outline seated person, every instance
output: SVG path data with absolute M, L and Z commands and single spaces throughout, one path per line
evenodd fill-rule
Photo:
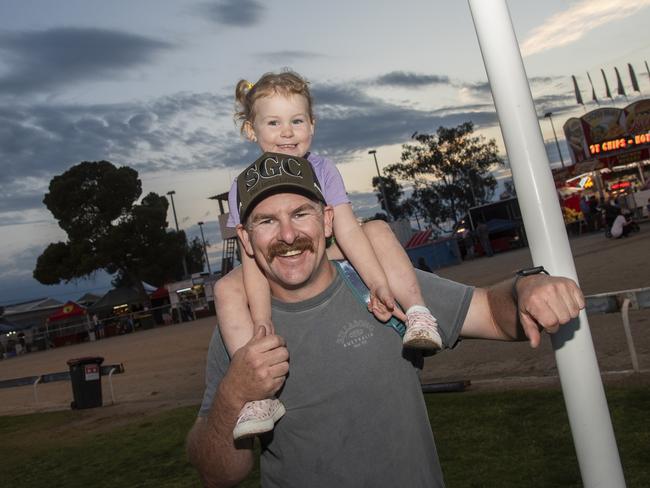
M 612 224 L 610 232 L 613 238 L 627 237 L 631 231 L 633 222 L 631 215 L 629 211 L 620 211 L 616 218 L 614 220 Z

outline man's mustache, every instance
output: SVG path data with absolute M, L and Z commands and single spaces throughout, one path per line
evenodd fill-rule
M 276 256 L 285 254 L 292 251 L 308 251 L 315 252 L 313 242 L 309 237 L 300 236 L 290 245 L 281 241 L 276 242 L 269 247 L 267 259 L 271 262 Z

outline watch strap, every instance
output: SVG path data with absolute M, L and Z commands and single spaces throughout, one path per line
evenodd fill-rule
M 519 280 L 523 277 L 530 276 L 537 274 L 543 274 L 550 275 L 543 266 L 537 266 L 533 267 L 521 269 L 516 272 L 512 287 L 512 294 L 518 314 L 518 301 L 517 284 Z

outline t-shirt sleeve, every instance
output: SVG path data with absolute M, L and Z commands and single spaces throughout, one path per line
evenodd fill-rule
M 228 196 L 229 216 L 226 225 L 231 228 L 235 228 L 240 222 L 240 219 L 237 202 L 237 182 L 236 177 L 233 182 L 229 191 Z
M 322 189 L 327 205 L 335 206 L 346 203 L 350 203 L 345 187 L 343 179 L 335 164 L 329 159 L 317 157 L 320 161 L 310 159 Z
M 437 321 L 444 348 L 453 348 L 460 338 L 460 333 L 472 299 L 474 288 L 416 269 L 416 274 L 419 281 L 422 294 L 427 306 Z
M 215 327 L 208 350 L 206 368 L 206 386 L 203 398 L 198 415 L 202 417 L 207 416 L 211 408 L 218 386 L 225 375 L 230 363 L 229 356 L 226 349 L 218 327 Z

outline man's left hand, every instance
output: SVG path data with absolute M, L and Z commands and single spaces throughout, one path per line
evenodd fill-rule
M 577 317 L 581 309 L 585 308 L 585 302 L 583 294 L 575 282 L 571 279 L 539 274 L 520 278 L 516 283 L 517 290 L 519 319 L 525 334 L 529 340 L 531 347 L 535 348 L 539 345 L 542 331 L 553 333 L 557 332 L 560 326 Z

